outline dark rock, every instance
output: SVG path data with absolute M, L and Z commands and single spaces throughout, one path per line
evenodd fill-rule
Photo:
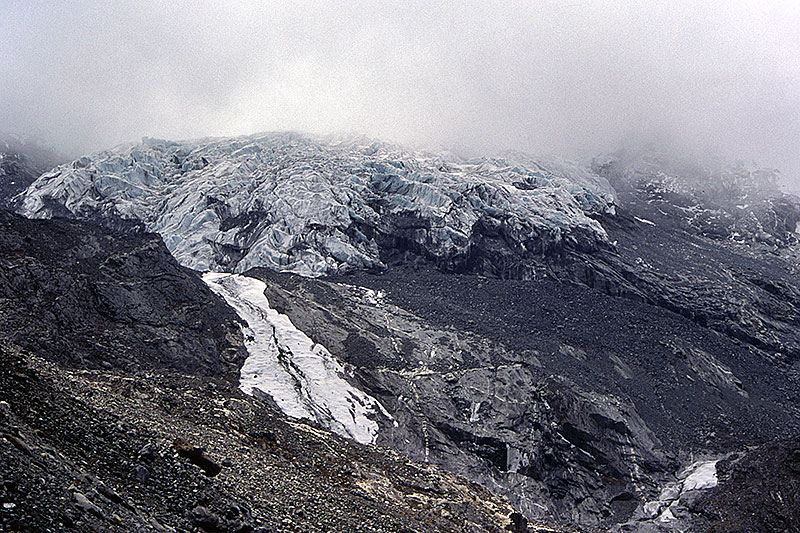
M 509 515 L 510 524 L 505 528 L 512 533 L 528 533 L 528 520 L 521 514 L 516 512 Z
M 79 492 L 73 492 L 72 496 L 76 506 L 84 512 L 88 512 L 92 513 L 97 516 L 102 518 L 104 516 L 102 510 L 98 506 L 93 503 L 83 494 Z
M 149 443 L 139 450 L 138 455 L 139 460 L 148 462 L 152 461 L 155 457 L 156 453 L 156 446 L 151 443 Z
M 172 444 L 179 456 L 186 458 L 193 464 L 201 468 L 208 477 L 213 477 L 219 474 L 222 468 L 221 466 L 206 456 L 203 449 L 196 447 L 192 444 L 180 438 L 176 438 Z
M 18 449 L 27 455 L 32 457 L 34 454 L 29 445 L 20 438 L 16 436 L 9 434 L 5 434 L 4 437 L 7 440 L 12 444 Z
M 223 531 L 222 527 L 222 521 L 219 516 L 218 516 L 205 507 L 201 506 L 196 506 L 189 514 L 189 518 L 193 524 L 204 531 L 215 533 Z
M 29 220 L 5 211 L 0 211 L 0 310 L 4 327 L 0 329 L 0 341 L 15 342 L 55 362 L 73 367 L 103 369 L 110 363 L 114 369 L 128 371 L 168 367 L 191 373 L 236 377 L 245 355 L 237 316 L 195 273 L 177 265 L 158 236 L 139 233 L 123 234 L 86 223 L 63 220 Z M 222 353 L 235 353 L 235 358 L 224 358 Z
M 718 463 L 719 484 L 713 491 L 709 491 L 692 501 L 690 508 L 704 518 L 703 526 L 710 533 L 740 533 L 760 531 L 797 531 L 800 523 L 800 469 L 795 468 L 800 449 L 800 442 L 796 439 L 778 440 L 772 443 L 749 449 L 738 458 Z
M 229 530 L 233 533 L 252 533 L 256 530 L 250 524 L 242 523 L 241 521 L 235 520 L 229 524 Z
M 148 470 L 145 466 L 141 465 L 135 465 L 133 471 L 133 475 L 135 480 L 140 483 L 146 483 L 150 476 L 150 474 Z
M 101 482 L 96 484 L 96 488 L 97 492 L 115 504 L 120 504 L 124 502 L 121 496 Z
M 17 285 L 14 272 L 38 263 L 35 253 L 12 254 L 2 247 L 0 258 L 12 257 L 10 269 L 0 268 L 1 285 L 0 314 L 4 321 L 0 341 L 0 434 L 22 439 L 34 452 L 34 458 L 8 442 L 0 447 L 1 496 L 17 504 L 13 511 L 0 511 L 0 531 L 183 531 L 196 528 L 187 511 L 201 506 L 211 512 L 194 518 L 212 527 L 216 516 L 223 531 L 247 530 L 256 523 L 265 531 L 283 531 L 281 520 L 290 516 L 291 527 L 332 531 L 438 531 L 449 533 L 502 530 L 501 518 L 512 512 L 507 502 L 479 486 L 436 469 L 420 466 L 378 447 L 366 447 L 304 423 L 287 420 L 267 394 L 252 398 L 239 392 L 236 381 L 208 375 L 214 365 L 199 373 L 186 373 L 179 364 L 152 365 L 135 350 L 136 342 L 157 342 L 192 332 L 173 322 L 150 331 L 154 336 L 145 336 L 140 317 L 133 316 L 130 323 L 115 322 L 110 316 L 91 331 L 112 331 L 111 324 L 124 334 L 114 344 L 110 334 L 96 338 L 96 357 L 85 351 L 83 369 L 76 370 L 74 354 L 45 346 L 40 354 L 29 333 L 62 327 L 66 347 L 76 323 L 66 314 L 66 323 L 29 313 L 24 320 L 4 322 L 6 316 L 24 312 L 26 294 L 40 295 L 46 289 L 48 268 L 66 283 L 70 266 L 57 263 L 55 254 L 41 265 L 41 276 L 22 276 Z M 164 435 L 191 435 L 239 467 L 223 480 L 211 479 L 179 454 L 159 452 Z M 161 277 L 173 267 L 155 261 L 142 279 L 145 270 L 133 269 L 108 281 L 123 289 Z M 71 293 L 89 317 L 99 303 L 70 292 L 65 284 L 50 300 L 42 300 L 41 309 L 61 309 L 54 299 Z M 119 256 L 135 255 L 140 239 L 109 238 L 109 248 Z M 69 243 L 68 228 L 59 220 L 40 226 L 45 237 Z M 102 369 L 98 361 L 118 361 L 117 349 L 137 368 Z M 106 232 L 79 224 L 76 236 Z M 362 473 L 357 483 L 341 473 L 346 467 Z M 187 456 L 203 459 L 202 451 L 186 443 Z M 63 263 L 68 263 L 76 250 L 62 248 Z M 94 271 L 109 257 L 100 249 Z M 14 337 L 27 341 L 28 349 L 13 342 Z M 267 445 L 253 445 L 261 438 Z M 0 223 L 0 239 L 6 228 Z M 39 453 L 46 446 L 52 453 Z

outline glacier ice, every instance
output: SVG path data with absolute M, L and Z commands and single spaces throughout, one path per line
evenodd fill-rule
M 381 248 L 399 240 L 428 257 L 444 261 L 468 255 L 478 227 L 500 227 L 522 253 L 536 253 L 564 243 L 587 247 L 607 244 L 607 234 L 591 216 L 614 211 L 614 191 L 605 179 L 577 166 L 562 162 L 537 160 L 514 152 L 501 157 L 466 159 L 451 155 L 407 151 L 393 145 L 356 138 L 316 137 L 276 132 L 243 137 L 174 142 L 151 139 L 90 155 L 41 175 L 20 198 L 22 213 L 30 217 L 70 216 L 87 217 L 99 215 L 136 221 L 162 236 L 170 251 L 183 265 L 203 271 L 244 272 L 255 266 L 313 276 L 355 269 L 382 269 Z
M 207 273 L 202 277 L 212 290 L 224 298 L 247 324 L 243 331 L 249 356 L 241 369 L 240 386 L 243 392 L 250 394 L 257 389 L 269 394 L 286 414 L 295 418 L 305 418 L 316 421 L 339 434 L 363 443 L 373 443 L 379 431 L 378 417 L 391 418 L 377 400 L 352 386 L 345 380 L 343 366 L 322 346 L 315 343 L 293 325 L 289 318 L 271 308 L 264 293 L 266 285 L 259 280 L 237 274 Z

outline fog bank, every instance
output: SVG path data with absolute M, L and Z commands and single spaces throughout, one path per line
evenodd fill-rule
M 290 129 L 317 133 L 356 132 L 406 144 L 479 153 L 510 149 L 577 157 L 645 142 L 758 162 L 778 169 L 800 188 L 800 3 L 741 1 L 694 2 L 664 1 L 603 2 L 578 0 L 521 2 L 406 2 L 392 7 L 375 2 L 167 2 L 5 1 L 0 6 L 0 130 L 36 135 L 73 155 L 145 136 L 183 138 Z

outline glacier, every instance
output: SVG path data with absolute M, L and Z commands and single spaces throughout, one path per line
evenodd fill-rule
M 184 265 L 200 271 L 245 272 L 254 266 L 312 276 L 364 269 L 383 270 L 385 249 L 405 248 L 440 263 L 455 264 L 469 260 L 481 238 L 499 235 L 520 255 L 540 256 L 565 245 L 587 250 L 610 245 L 605 230 L 591 217 L 614 212 L 615 192 L 606 179 L 570 162 L 537 160 L 523 154 L 509 153 L 500 157 L 464 158 L 451 154 L 404 150 L 397 146 L 358 137 L 318 137 L 289 133 L 272 133 L 238 137 L 175 142 L 151 139 L 88 155 L 40 176 L 18 199 L 21 213 L 32 218 L 59 216 L 129 221 L 161 235 L 172 254 Z
M 247 324 L 243 331 L 246 347 L 249 355 L 240 371 L 240 389 L 250 395 L 257 389 L 270 395 L 283 412 L 292 417 L 313 420 L 339 434 L 365 444 L 373 444 L 379 430 L 378 417 L 392 418 L 377 400 L 352 386 L 346 381 L 344 368 L 324 347 L 314 342 L 294 326 L 288 317 L 272 309 L 264 293 L 266 285 L 259 280 L 237 274 L 207 273 L 202 277 L 211 290 L 223 297 Z

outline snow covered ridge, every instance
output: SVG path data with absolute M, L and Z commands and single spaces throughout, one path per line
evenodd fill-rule
M 379 427 L 375 419 L 381 417 L 391 418 L 378 401 L 352 386 L 345 380 L 343 367 L 323 346 L 316 344 L 293 325 L 289 318 L 271 308 L 264 294 L 266 285 L 259 280 L 235 274 L 206 273 L 203 278 L 210 288 L 225 299 L 248 325 L 244 330 L 245 344 L 249 354 L 241 370 L 240 387 L 247 395 L 257 389 L 269 394 L 286 414 L 292 417 L 314 420 L 337 433 L 363 443 L 374 443 Z
M 30 217 L 72 216 L 81 217 L 117 217 L 142 222 L 147 229 L 161 234 L 171 252 L 182 264 L 200 270 L 240 272 L 259 266 L 312 276 L 352 269 L 381 268 L 380 248 L 398 242 L 432 258 L 446 260 L 468 254 L 477 227 L 498 227 L 524 253 L 541 253 L 564 244 L 590 248 L 607 245 L 607 234 L 590 215 L 614 212 L 614 191 L 605 179 L 568 163 L 537 161 L 517 153 L 498 158 L 464 159 L 449 155 L 405 151 L 395 146 L 356 138 L 336 139 L 281 133 L 232 138 L 171 142 L 151 139 L 87 156 L 44 174 L 21 195 L 21 212 Z

